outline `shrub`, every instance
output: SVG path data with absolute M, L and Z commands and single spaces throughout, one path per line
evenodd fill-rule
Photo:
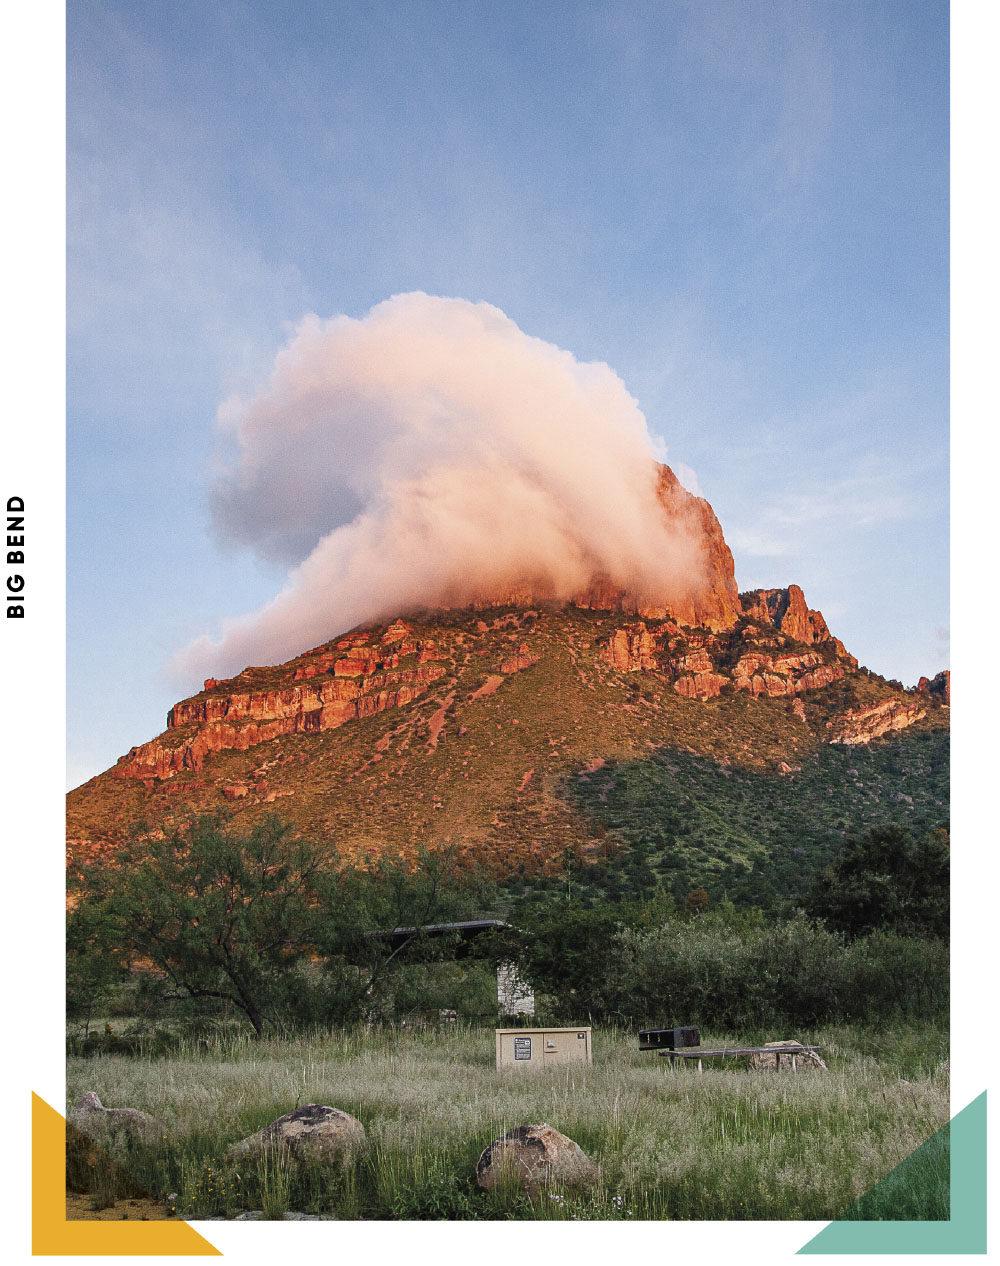
M 889 1017 L 928 1018 L 944 1016 L 948 997 L 948 953 L 943 943 L 879 932 L 847 944 L 841 935 L 814 924 L 802 915 L 766 927 L 732 927 L 718 921 L 668 922 L 648 932 L 625 928 L 618 936 L 619 949 L 617 1010 L 639 1024 L 696 1023 L 716 1029 L 754 1029 L 772 1025 L 811 1025 L 836 1020 L 883 1020 Z

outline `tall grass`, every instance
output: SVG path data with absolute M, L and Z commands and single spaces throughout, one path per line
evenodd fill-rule
M 583 1218 L 684 1219 L 833 1219 L 949 1120 L 946 1039 L 942 1030 L 905 1028 L 879 1034 L 841 1025 L 793 1035 L 821 1045 L 831 1071 L 789 1073 L 707 1065 L 704 1074 L 637 1051 L 634 1033 L 604 1028 L 594 1035 L 594 1064 L 540 1072 L 496 1071 L 491 1030 L 458 1028 L 436 1032 L 375 1029 L 257 1043 L 225 1033 L 218 1042 L 187 1042 L 166 1058 L 97 1055 L 68 1062 L 68 1100 L 95 1089 L 105 1105 L 137 1107 L 163 1120 L 170 1135 L 163 1148 L 131 1159 L 135 1176 L 155 1195 L 174 1193 L 179 1217 L 232 1216 L 240 1209 L 257 1209 L 274 1218 L 291 1209 L 347 1219 Z M 601 1186 L 585 1196 L 553 1190 L 531 1200 L 520 1191 L 479 1192 L 474 1165 L 485 1144 L 517 1125 L 546 1121 L 572 1138 L 601 1166 Z M 225 1159 L 229 1145 L 308 1101 L 329 1104 L 355 1115 L 367 1129 L 368 1147 L 351 1167 L 292 1164 L 272 1158 L 239 1167 Z M 702 1032 L 704 1043 L 735 1042 L 735 1034 Z

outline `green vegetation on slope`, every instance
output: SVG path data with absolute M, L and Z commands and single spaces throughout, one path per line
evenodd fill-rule
M 836 858 L 846 838 L 876 826 L 899 825 L 919 836 L 948 824 L 948 732 L 941 729 L 916 728 L 860 747 L 823 744 L 802 761 L 800 769 L 785 775 L 722 763 L 683 750 L 659 749 L 644 759 L 610 763 L 597 771 L 565 780 L 562 793 L 578 812 L 603 826 L 622 851 L 605 869 L 577 873 L 576 884 L 595 895 L 643 896 L 661 886 L 681 903 L 693 888 L 705 887 L 711 899 L 770 908 L 801 900 L 821 870 Z

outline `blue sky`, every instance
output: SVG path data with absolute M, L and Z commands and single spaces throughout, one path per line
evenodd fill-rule
M 807 3 L 449 3 L 427 0 L 398 3 L 70 3 L 68 10 L 68 765 L 73 786 L 162 729 L 166 708 L 193 687 L 168 676 L 166 662 L 193 639 L 268 601 L 283 583 L 284 570 L 222 543 L 212 530 L 208 495 L 226 454 L 214 417 L 229 395 L 254 391 L 303 314 L 363 316 L 372 305 L 411 289 L 495 304 L 527 333 L 613 367 L 678 466 L 714 506 L 733 549 L 740 588 L 798 583 L 861 662 L 909 684 L 948 665 L 948 6 L 935 0 Z

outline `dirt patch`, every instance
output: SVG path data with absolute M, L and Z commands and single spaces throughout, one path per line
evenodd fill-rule
M 110 1207 L 98 1210 L 94 1209 L 94 1196 L 66 1193 L 66 1221 L 94 1220 L 109 1221 L 131 1220 L 129 1221 L 177 1220 L 163 1203 L 150 1199 L 138 1198 L 120 1199 Z
M 441 707 L 431 716 L 428 722 L 429 730 L 429 737 L 427 745 L 427 750 L 436 750 L 439 738 L 444 726 L 446 714 L 456 698 L 453 690 L 444 700 Z
M 486 681 L 475 691 L 469 696 L 470 700 L 483 697 L 494 693 L 504 681 L 504 677 L 500 676 L 489 676 Z
M 601 757 L 594 757 L 581 769 L 578 772 L 578 776 L 584 776 L 597 771 L 605 767 L 606 763 L 605 759 Z

